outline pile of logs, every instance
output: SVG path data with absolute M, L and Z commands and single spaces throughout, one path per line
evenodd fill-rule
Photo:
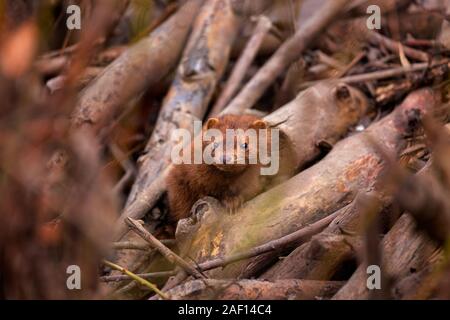
M 128 16 L 131 1 L 118 1 L 118 6 L 97 5 L 93 9 L 90 32 L 81 32 L 79 42 L 63 49 L 45 53 L 32 63 L 32 72 L 42 77 L 46 93 L 41 103 L 53 106 L 49 119 L 58 113 L 68 120 L 64 132 L 53 141 L 44 179 L 22 188 L 45 191 L 44 200 L 71 197 L 69 209 L 64 205 L 51 207 L 52 216 L 47 219 L 64 225 L 63 231 L 80 236 L 84 245 L 92 245 L 95 262 L 106 266 L 88 296 L 133 299 L 410 299 L 450 298 L 450 264 L 448 251 L 450 238 L 450 142 L 448 73 L 450 65 L 449 1 L 372 0 L 275 1 L 187 0 L 166 4 L 135 44 L 120 42 L 120 27 Z M 255 113 L 280 132 L 293 151 L 288 161 L 294 167 L 287 180 L 258 195 L 231 214 L 214 198 L 197 199 L 189 217 L 172 226 L 167 222 L 166 178 L 171 169 L 172 131 L 181 128 L 193 131 L 193 122 L 217 115 Z M 368 4 L 379 6 L 381 29 L 368 29 Z M 110 161 L 120 168 L 105 181 L 99 174 Z M 93 228 L 91 221 L 102 215 L 106 202 L 109 222 Z M 0 218 L 0 253 L 8 250 L 2 247 L 2 225 L 9 226 L 6 217 Z M 101 245 L 88 242 L 96 236 L 96 230 L 101 230 Z M 0 269 L 15 269 L 0 257 Z M 139 143 L 122 142 L 137 135 Z M 0 88 L 4 92 L 8 84 L 1 77 Z M 4 232 L 5 242 L 18 240 Z M 79 205 L 86 214 L 75 215 Z M 35 200 L 30 207 L 48 202 Z M 60 235 L 51 246 L 65 239 Z

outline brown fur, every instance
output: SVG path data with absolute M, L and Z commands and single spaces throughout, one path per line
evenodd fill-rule
M 185 164 L 175 165 L 167 179 L 167 186 L 170 209 L 170 220 L 173 221 L 188 217 L 192 205 L 199 199 L 206 196 L 211 196 L 219 200 L 228 210 L 234 210 L 240 206 L 243 202 L 252 198 L 261 192 L 264 184 L 263 182 L 264 176 L 260 175 L 260 164 L 248 164 L 247 160 L 245 165 L 241 164 L 214 165 L 200 164 Z M 226 128 L 233 129 L 241 129 L 245 130 L 250 128 L 259 129 L 267 127 L 264 121 L 254 116 L 248 115 L 235 116 L 237 115 L 226 115 L 216 119 L 210 119 L 203 129 L 212 128 L 218 129 L 225 135 Z M 234 148 L 239 148 L 239 142 Z M 248 150 L 245 156 L 248 157 Z M 223 154 L 218 155 L 222 158 Z

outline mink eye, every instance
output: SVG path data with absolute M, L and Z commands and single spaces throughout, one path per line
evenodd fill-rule
M 246 149 L 248 148 L 248 143 L 246 142 L 241 144 L 241 148 Z

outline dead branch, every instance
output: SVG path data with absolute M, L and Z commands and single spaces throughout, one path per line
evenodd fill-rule
M 271 125 L 280 129 L 286 138 L 286 150 L 282 150 L 279 177 L 274 180 L 274 184 L 291 176 L 294 169 L 303 167 L 307 163 L 318 157 L 322 152 L 318 142 L 325 140 L 333 144 L 347 132 L 349 127 L 356 124 L 359 120 L 368 110 L 368 104 L 364 95 L 359 91 L 349 86 L 337 83 L 338 84 L 321 84 L 304 92 L 293 101 L 272 114 L 265 118 Z M 143 194 L 149 197 L 134 202 L 120 219 L 130 216 L 135 219 L 141 218 L 154 204 L 165 187 L 164 177 L 170 169 L 170 165 Z M 122 234 L 126 231 L 125 224 L 119 220 L 118 229 Z M 292 157 L 291 147 L 296 150 Z M 311 108 L 312 104 L 316 108 Z
M 264 38 L 272 26 L 271 20 L 264 16 L 259 16 L 255 27 L 253 33 L 246 46 L 235 65 L 231 74 L 228 79 L 226 84 L 219 97 L 210 112 L 210 115 L 215 115 L 221 112 L 233 97 L 241 83 L 256 55 L 261 45 Z
M 384 46 L 394 53 L 399 54 L 402 49 L 405 55 L 416 60 L 426 62 L 430 60 L 429 56 L 424 52 L 406 46 L 397 41 L 388 38 L 382 35 L 377 32 L 372 31 L 368 33 L 369 41 L 379 46 Z
M 342 286 L 343 282 L 333 281 L 317 281 L 292 279 L 286 280 L 280 280 L 272 282 L 257 280 L 217 280 L 208 279 L 204 280 L 194 280 L 181 285 L 167 292 L 171 299 L 178 300 L 178 299 L 189 300 L 215 299 L 224 300 L 280 300 L 278 299 L 301 300 L 328 299 Z
M 113 243 L 113 248 L 116 249 L 123 249 L 140 250 L 145 251 L 152 250 L 152 247 L 147 243 L 141 243 L 133 242 L 127 241 L 129 242 L 117 242 Z M 171 246 L 175 245 L 175 240 L 171 239 L 161 239 L 160 242 L 166 246 Z
M 420 63 L 414 64 L 409 67 L 397 67 L 385 70 L 378 71 L 362 74 L 355 75 L 344 77 L 338 80 L 348 84 L 355 83 L 384 79 L 401 75 L 413 72 L 422 71 L 433 68 L 437 68 L 443 66 L 449 66 L 447 61 L 444 62 L 435 64 L 436 65 L 431 66 L 427 63 Z M 318 81 L 305 82 L 300 85 L 301 89 L 307 88 L 320 82 L 324 80 L 320 80 Z
M 428 239 L 424 235 L 420 234 L 415 231 L 415 224 L 412 218 L 407 214 L 403 214 L 402 216 L 384 238 L 382 242 L 384 272 L 392 279 L 401 278 L 425 267 L 427 261 L 436 249 L 436 246 Z M 369 291 L 366 285 L 367 275 L 366 271 L 367 263 L 361 264 L 348 281 L 336 294 L 332 299 L 367 299 L 369 296 Z M 386 285 L 381 282 L 381 286 Z
M 218 258 L 206 261 L 198 265 L 200 270 L 205 271 L 220 267 L 224 267 L 231 263 L 250 258 L 269 252 L 280 250 L 293 245 L 297 245 L 308 240 L 312 236 L 320 232 L 332 221 L 339 216 L 340 212 L 338 211 L 322 219 L 304 227 L 299 230 L 278 239 L 273 240 L 259 246 L 252 248 L 247 251 L 241 253 L 237 253 L 227 257 Z
M 175 14 L 146 38 L 142 40 L 126 51 L 122 55 L 106 68 L 104 72 L 91 83 L 85 90 L 80 93 L 77 105 L 72 116 L 72 123 L 75 128 L 86 126 L 98 131 L 116 114 L 119 108 L 140 94 L 150 85 L 159 81 L 173 68 L 180 54 L 190 29 L 190 25 L 193 20 L 202 0 L 193 0 L 188 2 Z
M 435 96 L 428 88 L 412 93 L 395 111 L 360 134 L 352 136 L 336 144 L 331 152 L 317 164 L 292 178 L 286 182 L 264 193 L 248 202 L 234 215 L 225 215 L 203 214 L 200 219 L 190 220 L 190 223 L 196 226 L 196 231 L 189 235 L 190 245 L 183 244 L 182 254 L 191 257 L 200 263 L 218 256 L 226 256 L 234 252 L 243 250 L 286 235 L 337 210 L 352 201 L 357 191 L 371 188 L 385 167 L 381 157 L 367 140 L 366 135 L 377 141 L 389 152 L 398 152 L 404 145 L 404 136 L 411 133 L 417 124 L 417 117 L 433 109 L 435 102 Z M 258 269 L 262 268 L 269 261 L 259 261 L 256 267 L 252 261 L 245 260 L 208 273 L 212 277 L 223 277 L 254 276 Z M 252 272 L 247 272 L 250 268 Z
M 129 217 L 125 220 L 131 230 L 135 232 L 151 245 L 155 249 L 159 251 L 166 259 L 175 264 L 179 266 L 189 274 L 197 278 L 205 278 L 196 268 L 176 254 L 171 250 L 163 244 L 150 233 L 137 221 Z
M 283 161 L 280 170 L 280 176 L 287 176 L 292 175 L 292 171 L 302 167 L 320 155 L 322 151 L 318 143 L 324 140 L 332 144 L 336 142 L 348 131 L 349 127 L 355 125 L 368 110 L 367 98 L 359 90 L 338 82 L 334 83 L 321 83 L 302 93 L 294 100 L 264 119 L 273 127 L 281 129 L 282 137 L 286 137 L 284 153 L 279 156 Z M 169 164 L 147 189 L 142 190 L 140 198 L 138 198 L 126 208 L 118 225 L 118 234 L 123 235 L 126 231 L 123 222 L 123 218 L 128 216 L 134 219 L 141 219 L 146 212 L 152 208 L 160 196 L 165 190 L 165 178 L 171 169 Z M 293 156 L 291 150 L 296 150 Z M 310 108 L 313 104 L 316 108 Z
M 175 275 L 175 271 L 163 271 L 161 272 L 147 273 L 141 274 L 137 274 L 135 275 L 141 278 L 144 279 L 164 278 Z M 124 281 L 133 279 L 132 277 L 126 274 L 122 275 L 118 275 L 104 276 L 100 277 L 100 280 L 104 282 L 113 282 Z
M 223 72 L 228 61 L 230 49 L 238 27 L 236 18 L 233 14 L 228 0 L 214 0 L 205 4 L 195 22 L 194 29 L 190 37 L 175 79 L 165 99 L 155 128 L 146 148 L 146 153 L 137 161 L 140 165 L 138 175 L 129 196 L 125 210 L 125 215 L 131 215 L 135 218 L 144 213 L 140 210 L 148 207 L 149 200 L 157 198 L 164 189 L 163 185 L 155 186 L 155 179 L 163 183 L 165 173 L 162 172 L 170 163 L 170 152 L 172 144 L 171 137 L 172 130 L 179 128 L 193 130 L 193 122 L 203 118 L 215 87 Z M 153 187 L 159 193 L 155 195 L 148 196 Z M 139 207 L 140 214 L 136 214 L 134 207 Z
M 240 93 L 234 98 L 223 112 L 238 114 L 253 106 L 272 82 L 292 63 L 299 58 L 303 52 L 320 32 L 328 26 L 336 16 L 343 12 L 348 2 L 344 0 L 336 0 L 332 1 L 328 1 L 321 10 L 317 10 L 317 14 L 310 18 L 305 26 L 295 33 L 295 35 L 282 44 L 282 45 L 250 81 L 244 87 Z
M 108 266 L 123 273 L 139 283 L 147 287 L 151 290 L 153 291 L 163 299 L 168 299 L 168 295 L 162 292 L 153 284 L 126 269 L 118 265 L 111 262 L 105 260 L 104 263 Z
M 369 194 L 361 193 L 356 196 L 354 201 L 345 207 L 339 210 L 340 213 L 325 230 L 311 239 L 311 241 L 300 246 L 292 252 L 286 257 L 260 276 L 261 279 L 276 280 L 281 279 L 296 278 L 314 280 L 330 280 L 339 271 L 341 266 L 346 262 L 356 258 L 357 252 L 362 248 L 362 241 L 361 237 L 364 223 L 364 212 L 370 206 L 375 206 L 375 211 L 379 214 L 390 205 L 391 199 L 377 194 Z
M 288 138 L 290 147 L 294 152 L 294 161 L 293 165 L 295 169 L 301 168 L 315 159 L 324 151 L 320 146 L 320 142 L 325 141 L 330 145 L 334 145 L 353 126 L 369 111 L 369 107 L 367 99 L 363 93 L 355 88 L 339 82 L 331 83 L 323 83 L 323 82 L 305 91 L 300 93 L 295 99 L 264 118 L 272 126 L 278 129 Z M 282 170 L 285 164 L 280 164 Z M 284 154 L 279 157 L 283 159 Z

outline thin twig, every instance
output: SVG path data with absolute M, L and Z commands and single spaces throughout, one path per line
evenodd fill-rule
M 317 36 L 324 29 L 333 21 L 336 16 L 346 10 L 348 0 L 335 0 L 328 1 L 319 9 L 315 15 L 310 18 L 304 26 L 295 33 L 292 37 L 285 41 L 275 53 L 245 86 L 223 111 L 223 113 L 241 113 L 247 109 L 252 107 L 278 76 L 288 68 L 290 64 L 297 60 L 305 50 Z
M 137 243 L 129 241 L 125 241 L 121 242 L 117 242 L 113 243 L 113 248 L 117 250 L 118 249 L 123 249 L 140 250 L 144 251 L 153 250 L 153 248 L 147 243 Z M 174 239 L 164 239 L 160 240 L 160 242 L 167 246 L 171 246 L 175 244 L 176 243 Z
M 346 75 L 364 56 L 365 58 L 366 53 L 365 51 L 360 51 L 346 67 L 345 65 L 345 68 L 338 72 L 336 78 L 340 78 Z
M 427 53 L 419 50 L 408 47 L 404 45 L 399 42 L 386 37 L 374 31 L 371 31 L 368 33 L 369 37 L 369 41 L 375 44 L 384 46 L 392 52 L 399 54 L 400 52 L 400 46 L 402 46 L 404 51 L 405 55 L 416 60 L 426 62 L 429 60 Z
M 320 232 L 330 224 L 342 211 L 338 210 L 332 214 L 303 228 L 285 236 L 255 247 L 243 252 L 234 254 L 227 257 L 212 259 L 199 264 L 197 266 L 199 270 L 204 271 L 210 270 L 215 268 L 222 267 L 235 262 L 253 257 L 282 248 L 293 243 L 299 244 L 301 242 L 305 242 L 314 235 Z M 164 286 L 163 291 L 167 291 L 178 285 L 189 276 L 182 270 Z
M 163 244 L 157 239 L 141 225 L 138 221 L 128 217 L 124 220 L 130 228 L 137 234 L 150 244 L 153 248 L 157 250 L 169 261 L 179 266 L 185 270 L 189 274 L 197 278 L 205 278 L 194 266 L 187 262 Z
M 134 274 L 137 276 L 143 279 L 163 278 L 175 275 L 177 273 L 174 271 L 164 271 L 160 272 L 146 273 L 138 274 Z M 104 282 L 115 282 L 129 280 L 133 279 L 132 277 L 126 274 L 122 274 L 124 275 L 116 275 L 104 276 L 100 277 L 100 280 Z
M 219 267 L 223 267 L 231 263 L 241 260 L 250 258 L 272 251 L 277 250 L 293 243 L 303 242 L 321 231 L 331 223 L 341 212 L 338 210 L 332 214 L 299 230 L 277 239 L 268 242 L 259 246 L 257 246 L 246 251 L 221 258 L 216 258 L 202 263 L 198 266 L 201 271 L 205 271 Z
M 270 19 L 265 16 L 259 16 L 254 31 L 238 61 L 235 65 L 231 74 L 221 94 L 217 100 L 210 113 L 213 116 L 219 113 L 225 107 L 235 94 L 237 89 L 241 83 L 248 69 L 255 57 L 262 43 L 264 38 L 272 26 Z
M 162 292 L 162 291 L 157 288 L 157 286 L 142 278 L 128 270 L 118 265 L 106 260 L 104 260 L 104 264 L 128 276 L 142 285 L 146 286 L 157 294 L 162 298 L 165 299 L 169 299 L 168 295 Z
M 356 83 L 383 79 L 397 76 L 408 73 L 425 70 L 429 68 L 433 68 L 440 65 L 447 64 L 448 62 L 438 64 L 431 66 L 427 63 L 420 63 L 411 65 L 411 67 L 398 67 L 385 70 L 378 71 L 367 73 L 349 76 L 338 79 L 339 81 L 347 83 Z M 330 79 L 326 79 L 322 80 L 312 81 L 305 82 L 300 85 L 300 89 L 305 89 L 314 85 L 322 81 L 327 81 Z

